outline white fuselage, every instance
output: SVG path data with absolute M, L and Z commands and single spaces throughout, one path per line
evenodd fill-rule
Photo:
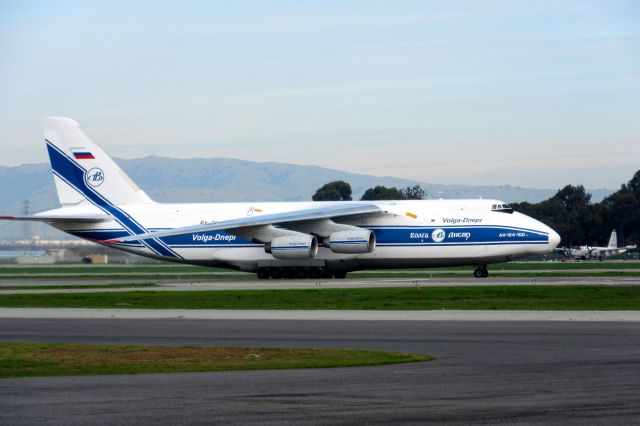
M 547 253 L 558 245 L 560 238 L 552 229 L 537 220 L 516 212 L 492 211 L 492 205 L 500 204 L 498 200 L 466 200 L 370 201 L 382 209 L 383 213 L 334 221 L 375 231 L 376 245 L 372 253 L 356 254 L 338 254 L 322 243 L 315 258 L 287 260 L 276 259 L 264 250 L 264 244 L 256 241 L 248 241 L 230 232 L 220 231 L 196 233 L 166 237 L 156 239 L 153 247 L 139 241 L 109 244 L 114 248 L 145 256 L 186 263 L 226 267 L 248 271 L 255 271 L 262 267 L 293 266 L 326 266 L 331 269 L 351 271 L 366 268 L 393 268 L 456 265 L 479 265 L 504 262 L 531 255 Z M 78 237 L 99 241 L 115 239 L 133 234 L 126 229 L 128 219 L 134 221 L 147 231 L 157 231 L 240 218 L 255 215 L 281 213 L 346 202 L 281 202 L 277 203 L 146 204 L 118 206 L 129 218 L 92 224 L 80 223 L 57 225 L 62 230 Z M 101 213 L 95 206 L 86 205 L 82 207 L 65 207 L 47 212 L 48 215 L 78 213 Z

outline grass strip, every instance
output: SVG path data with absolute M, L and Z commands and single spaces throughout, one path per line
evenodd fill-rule
M 67 275 L 29 274 L 4 275 L 0 276 L 0 280 L 39 280 L 62 281 L 75 280 L 73 281 L 89 280 L 106 279 L 114 281 L 125 280 L 166 280 L 189 281 L 195 282 L 217 280 L 255 280 L 257 275 L 242 272 L 232 273 L 186 274 L 187 273 L 173 274 L 160 274 L 151 272 L 147 274 L 136 273 L 115 275 L 106 272 L 101 274 L 71 274 Z
M 121 284 L 106 284 L 102 285 L 94 284 L 68 285 L 64 284 L 58 285 L 45 285 L 11 286 L 0 286 L 0 292 L 4 290 L 45 290 L 68 289 L 79 289 L 122 288 L 132 288 L 141 287 L 145 288 L 152 287 L 158 287 L 158 285 L 154 283 L 123 283 Z
M 434 310 L 444 309 L 467 310 L 640 310 L 640 286 L 556 286 L 530 285 L 523 286 L 400 287 L 388 288 L 367 288 L 343 289 L 337 288 L 294 290 L 234 290 L 212 291 L 158 292 L 150 291 L 78 293 L 26 294 L 0 294 L 0 307 L 95 308 L 201 309 L 229 309 L 340 310 Z
M 561 272 L 562 271 L 552 272 L 536 272 L 498 271 L 490 269 L 489 272 L 491 278 L 495 278 L 499 277 L 506 278 L 553 278 L 600 277 L 604 278 L 609 277 L 640 277 L 640 271 L 613 271 L 609 270 L 579 271 L 580 270 Z M 390 279 L 395 278 L 472 278 L 473 271 L 469 270 L 467 275 L 451 272 L 420 270 L 415 271 L 399 271 L 379 273 L 371 273 L 353 272 L 348 274 L 348 278 L 353 279 L 382 279 L 386 278 Z
M 57 265 L 31 265 L 27 266 L 15 265 L 8 265 L 0 266 L 0 273 L 18 274 L 25 273 L 127 273 L 183 273 L 214 272 L 228 272 L 233 270 L 224 268 L 206 267 L 191 265 L 168 264 L 148 265 L 77 265 L 73 265 L 59 264 Z
M 370 350 L 274 348 L 162 346 L 137 346 L 73 344 L 13 343 L 0 343 L 0 378 L 44 376 L 95 375 L 194 372 L 307 368 L 323 368 L 365 366 L 428 361 L 433 357 L 415 354 L 387 352 Z

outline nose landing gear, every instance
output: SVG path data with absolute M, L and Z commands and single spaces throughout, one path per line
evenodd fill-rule
M 489 274 L 486 265 L 480 265 L 474 270 L 474 274 L 473 272 L 475 278 L 487 278 Z

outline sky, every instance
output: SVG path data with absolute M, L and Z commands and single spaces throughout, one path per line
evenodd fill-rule
M 380 176 L 393 176 L 440 184 L 497 185 L 556 188 L 571 184 L 617 189 L 640 169 L 640 1 L 359 1 L 231 1 L 0 1 L 0 166 L 47 161 L 40 122 L 43 116 L 66 116 L 74 119 L 114 158 L 133 158 L 155 155 L 182 158 L 220 157 L 314 165 Z

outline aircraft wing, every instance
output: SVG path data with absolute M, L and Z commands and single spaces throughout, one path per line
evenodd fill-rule
M 24 216 L 0 216 L 0 220 L 30 221 L 53 223 L 96 223 L 114 220 L 108 215 L 102 215 L 98 214 L 96 215 L 82 215 L 66 216 L 54 215 L 48 216 L 44 215 Z
M 597 248 L 593 251 L 595 255 L 604 254 L 616 254 L 623 253 L 627 249 L 623 247 L 610 248 L 608 247 L 603 247 L 601 248 Z
M 636 245 L 629 245 L 631 246 L 627 246 L 614 248 L 605 247 L 597 248 L 594 253 L 595 256 L 602 255 L 613 255 L 622 254 L 629 250 L 633 250 L 636 249 Z
M 372 204 L 363 203 L 354 204 L 350 203 L 342 205 L 337 204 L 315 208 L 278 213 L 260 215 L 228 220 L 205 224 L 175 228 L 169 230 L 145 233 L 117 239 L 100 241 L 100 243 L 116 243 L 188 234 L 223 230 L 230 231 L 272 225 L 286 228 L 286 224 L 309 222 L 330 219 L 373 215 L 382 212 L 381 208 Z

